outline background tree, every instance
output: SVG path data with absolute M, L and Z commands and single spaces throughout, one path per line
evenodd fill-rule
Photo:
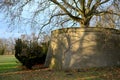
M 0 55 L 3 55 L 5 52 L 5 46 L 2 39 L 0 39 Z
M 7 39 L 1 38 L 0 41 L 0 54 L 3 55 L 7 54 L 8 55 L 14 54 L 14 40 L 11 38 Z
M 89 27 L 90 25 L 90 23 L 93 18 L 94 17 L 99 18 L 95 16 L 102 16 L 108 14 L 120 16 L 120 5 L 119 7 L 120 0 L 2 0 L 0 3 L 0 10 L 4 12 L 5 15 L 6 13 L 6 17 L 9 17 L 10 22 L 11 20 L 11 25 L 13 25 L 15 26 L 22 23 L 22 24 L 31 25 L 31 27 L 35 27 L 38 31 L 38 28 L 40 31 L 44 30 L 48 30 L 48 31 L 54 28 L 59 27 L 57 28 L 68 26 L 78 26 L 78 25 L 82 27 Z M 107 8 L 111 7 L 112 5 L 112 8 L 110 9 Z M 118 19 L 117 22 L 119 19 L 118 17 Z M 29 13 L 29 17 L 28 15 Z

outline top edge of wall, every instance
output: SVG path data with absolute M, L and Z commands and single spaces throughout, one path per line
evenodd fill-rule
M 83 28 L 79 27 L 71 27 L 69 28 L 65 28 L 54 30 L 50 33 L 55 34 L 59 34 L 63 33 L 76 32 L 108 32 L 118 34 L 120 34 L 120 30 L 115 29 L 111 28 L 107 28 L 97 27 L 86 27 L 88 28 L 84 27 L 86 28 L 81 27 Z

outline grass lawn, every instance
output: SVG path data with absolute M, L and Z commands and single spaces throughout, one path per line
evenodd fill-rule
M 106 68 L 95 68 L 87 70 L 79 71 L 55 71 L 48 69 L 31 70 L 23 70 L 23 71 L 21 70 L 17 67 L 15 67 L 20 65 L 16 63 L 16 58 L 15 60 L 14 56 L 0 56 L 0 80 L 120 80 L 120 67 Z
M 17 68 L 17 67 L 21 64 L 17 63 L 17 59 L 13 56 L 15 55 L 0 55 L 0 73 L 12 72 L 20 70 L 21 69 Z

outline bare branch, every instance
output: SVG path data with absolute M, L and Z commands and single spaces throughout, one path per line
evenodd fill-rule
M 62 0 L 64 3 L 66 5 L 70 8 L 76 11 L 78 11 L 80 10 L 70 4 L 65 0 Z
M 51 1 L 60 7 L 69 17 L 76 21 L 80 21 L 82 19 L 78 17 L 77 16 L 73 16 L 64 6 L 63 8 L 63 4 L 62 6 L 57 0 L 51 0 Z
M 79 24 L 81 26 L 85 27 L 85 26 L 89 27 L 92 17 L 97 16 L 102 16 L 108 14 L 113 15 L 120 16 L 120 5 L 119 7 L 120 0 L 4 0 L 0 2 L 0 11 L 3 11 L 5 15 L 5 17 L 9 19 L 8 22 L 9 22 L 14 25 L 15 24 L 17 25 L 23 23 L 30 26 L 37 27 L 35 26 L 39 27 L 40 30 L 43 30 L 44 27 L 48 27 L 50 28 L 56 26 L 62 27 L 64 26 L 68 26 L 72 24 Z M 104 4 L 108 3 L 108 5 L 107 6 Z M 115 19 L 111 20 L 114 21 L 114 20 Z M 42 26 L 37 26 L 40 25 Z M 119 18 L 118 20 L 120 20 Z M 71 24 L 69 24 L 70 22 Z
M 88 0 L 87 7 L 88 8 L 90 9 L 91 4 L 93 0 Z
M 84 16 L 85 14 L 85 0 L 78 0 L 80 4 L 82 12 L 84 12 Z
M 120 16 L 120 13 L 115 13 L 112 11 L 101 11 L 99 12 L 94 13 L 94 15 L 99 16 L 97 15 L 101 16 L 99 15 L 111 14 L 115 15 Z
M 61 16 L 65 16 L 67 14 L 57 13 L 59 14 L 55 14 L 51 15 L 49 21 L 46 23 L 42 25 L 44 26 L 41 26 L 40 31 L 42 31 L 42 30 L 45 26 L 49 25 L 54 17 Z

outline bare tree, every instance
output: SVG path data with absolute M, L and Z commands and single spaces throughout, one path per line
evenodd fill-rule
M 120 5 L 119 7 L 120 0 L 3 0 L 1 1 L 0 2 L 0 10 L 1 10 L 7 15 L 5 16 L 10 18 L 8 19 L 12 22 L 12 26 L 13 25 L 23 22 L 24 24 L 28 24 L 32 26 L 33 27 L 38 27 L 38 29 L 42 30 L 46 29 L 45 30 L 58 27 L 61 28 L 59 27 L 69 26 L 73 26 L 78 25 L 82 27 L 90 27 L 90 23 L 91 19 L 95 16 L 102 16 L 107 14 L 111 15 L 115 15 L 119 17 L 120 17 Z M 113 6 L 113 8 L 109 9 L 108 8 L 110 7 Z
M 101 16 L 98 16 L 97 20 L 96 18 L 97 24 L 97 26 L 100 27 L 115 28 L 119 29 L 120 27 L 120 23 L 119 25 L 120 21 L 120 16 L 118 15 L 109 14 L 105 14 Z M 119 0 L 118 1 L 114 0 L 114 4 L 108 7 L 107 10 L 111 11 L 112 12 L 120 13 L 120 5 L 117 4 L 120 4 Z

